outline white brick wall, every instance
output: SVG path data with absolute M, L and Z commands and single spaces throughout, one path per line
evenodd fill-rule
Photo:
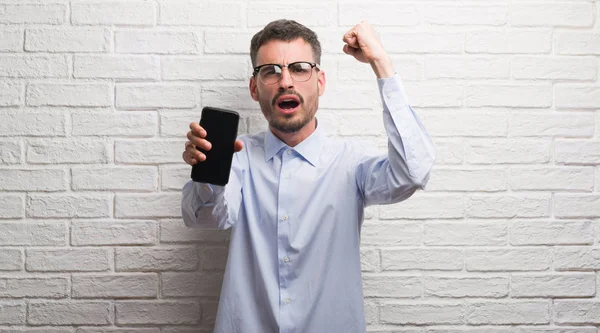
M 180 217 L 180 191 L 191 170 L 180 160 L 189 121 L 198 121 L 202 106 L 211 105 L 239 109 L 243 116 L 239 133 L 253 133 L 266 128 L 257 104 L 248 96 L 247 82 L 251 69 L 248 54 L 250 38 L 261 26 L 276 18 L 293 18 L 313 28 L 320 36 L 328 85 L 320 104 L 320 122 L 331 136 L 360 138 L 384 151 L 386 145 L 375 78 L 369 67 L 342 54 L 342 33 L 363 18 L 375 25 L 403 80 L 410 101 L 432 135 L 438 154 L 427 190 L 400 204 L 368 208 L 363 226 L 361 256 L 364 278 L 365 307 L 369 333 L 600 333 L 600 0 L 459 0 L 455 1 L 379 0 L 370 3 L 345 0 L 313 0 L 292 4 L 267 0 L 212 1 L 206 0 L 0 0 L 0 333 L 193 333 L 212 332 L 231 232 L 186 229 Z

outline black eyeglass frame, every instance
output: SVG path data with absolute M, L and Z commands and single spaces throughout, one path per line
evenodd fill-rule
M 321 70 L 319 64 L 313 62 L 303 61 L 296 61 L 298 62 L 293 62 L 286 65 L 283 65 L 271 63 L 260 65 L 253 68 L 253 72 L 252 75 L 256 77 L 261 68 L 262 68 L 266 66 L 275 66 L 279 67 L 282 72 L 283 68 L 291 66 L 300 63 L 305 63 L 310 65 L 311 67 L 311 72 L 313 68 L 316 68 L 318 72 L 319 71 Z M 292 80 L 294 80 L 294 82 L 305 82 L 311 79 L 310 78 L 305 81 L 296 81 L 292 76 Z M 281 80 L 281 76 L 278 78 L 280 79 L 275 82 L 274 82 L 270 84 L 275 84 Z

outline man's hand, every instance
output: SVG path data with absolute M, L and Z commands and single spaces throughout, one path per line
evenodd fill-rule
M 391 59 L 385 50 L 377 34 L 371 25 L 366 21 L 362 21 L 347 32 L 343 37 L 343 41 L 346 43 L 343 48 L 344 53 L 354 56 L 357 60 L 370 64 L 378 78 L 385 78 L 394 76 L 395 72 Z
M 206 131 L 197 122 L 190 123 L 190 130 L 187 134 L 188 141 L 185 144 L 185 150 L 182 155 L 183 160 L 189 165 L 193 165 L 206 159 L 206 155 L 205 155 L 195 147 L 198 147 L 207 151 L 211 149 L 212 147 L 211 143 L 203 138 L 207 137 L 206 136 Z M 234 152 L 240 152 L 243 148 L 243 144 L 240 140 L 236 140 L 234 144 Z

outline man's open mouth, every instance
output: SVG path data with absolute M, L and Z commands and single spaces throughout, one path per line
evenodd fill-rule
M 298 96 L 289 94 L 288 95 L 284 95 L 277 98 L 275 103 L 279 109 L 283 110 L 284 111 L 292 111 L 296 109 L 301 103 L 300 99 Z

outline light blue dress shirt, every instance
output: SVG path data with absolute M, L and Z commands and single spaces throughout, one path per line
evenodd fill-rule
M 434 147 L 428 134 L 407 101 L 400 78 L 378 79 L 383 106 L 385 129 L 389 139 L 387 156 L 366 155 L 363 143 L 327 138 L 319 126 L 310 136 L 295 147 L 289 147 L 269 131 L 254 135 L 240 137 L 246 148 L 235 154 L 229 183 L 225 187 L 189 182 L 183 188 L 182 211 L 185 224 L 190 227 L 232 229 L 229 252 L 216 319 L 214 333 L 362 333 L 366 332 L 359 247 L 364 208 L 369 205 L 395 203 L 408 198 L 419 188 L 424 188 L 435 159 Z

